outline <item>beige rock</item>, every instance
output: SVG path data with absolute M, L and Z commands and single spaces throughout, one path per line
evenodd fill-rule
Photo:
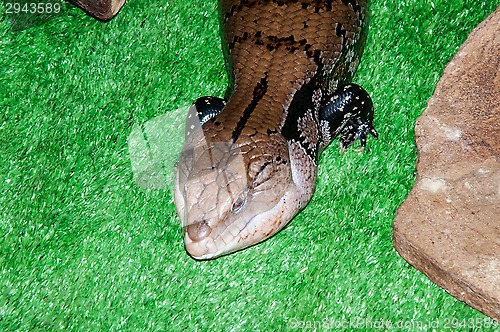
M 418 150 L 417 179 L 408 197 L 397 211 L 394 226 L 394 245 L 402 257 L 455 297 L 495 319 L 500 321 L 500 7 L 471 33 L 454 58 L 447 66 L 426 109 L 415 125 L 415 133 Z

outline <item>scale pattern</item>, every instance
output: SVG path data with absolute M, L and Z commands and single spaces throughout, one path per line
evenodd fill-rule
M 223 108 L 216 112 L 210 109 L 208 120 L 204 119 L 199 129 L 190 131 L 179 163 L 176 184 L 176 206 L 184 227 L 186 249 L 194 258 L 207 259 L 244 248 L 264 240 L 281 230 L 309 201 L 314 191 L 316 179 L 316 164 L 320 152 L 332 139 L 327 122 L 321 123 L 321 111 L 339 85 L 350 81 L 357 68 L 365 42 L 367 29 L 367 1 L 361 0 L 219 0 L 222 43 L 230 82 Z M 204 99 L 206 104 L 214 99 Z

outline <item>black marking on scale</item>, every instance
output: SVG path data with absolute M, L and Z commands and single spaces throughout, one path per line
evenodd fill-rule
M 347 6 L 351 5 L 351 6 L 356 13 L 360 13 L 361 12 L 361 8 L 359 2 L 360 1 L 352 0 L 342 0 L 343 4 Z
M 262 99 L 266 93 L 268 88 L 268 74 L 266 71 L 265 75 L 255 87 L 253 93 L 253 97 L 250 103 L 245 109 L 232 134 L 232 139 L 233 143 L 236 142 L 247 122 L 253 112 L 258 104 Z
M 313 146 L 301 132 L 298 123 L 299 119 L 304 118 L 310 109 L 315 123 L 310 125 L 315 125 L 319 133 L 319 122 L 317 118 L 318 111 L 313 100 L 314 91 L 318 86 L 318 80 L 322 80 L 323 70 L 324 66 L 321 60 L 321 50 L 312 50 L 305 53 L 308 57 L 313 59 L 317 67 L 315 76 L 307 83 L 302 86 L 295 94 L 286 113 L 286 119 L 281 131 L 286 140 L 298 142 L 306 151 L 313 161 L 317 161 L 319 146 L 321 140 L 319 138 L 317 145 Z
M 341 23 L 337 23 L 336 30 L 336 34 L 338 37 L 342 37 L 342 39 L 345 44 L 346 36 L 346 31 Z
M 260 1 L 250 0 L 241 0 L 239 4 L 232 6 L 224 16 L 224 20 L 226 21 L 244 8 L 253 8 L 258 7 L 264 4 L 273 3 L 279 6 L 287 6 L 291 3 L 300 3 L 303 10 L 304 9 L 313 8 L 314 12 L 318 13 L 320 10 L 327 11 L 331 11 L 333 8 L 333 4 L 334 0 L 318 0 L 314 1 L 308 0 L 296 0 L 292 1 L 276 0 L 264 0 Z M 342 0 L 345 5 L 351 4 L 355 10 L 360 7 L 355 0 Z
M 298 142 L 306 151 L 306 153 L 310 156 L 312 160 L 316 161 L 317 157 L 318 146 L 314 146 L 305 136 L 299 128 L 299 120 L 305 117 L 308 111 L 311 109 L 315 123 L 309 125 L 318 127 L 318 122 L 316 116 L 315 106 L 312 98 L 316 84 L 315 83 L 315 77 L 308 82 L 309 83 L 303 85 L 295 94 L 288 109 L 286 119 L 281 131 L 284 138 L 288 141 Z
M 236 43 L 240 43 L 252 41 L 257 45 L 264 45 L 269 51 L 273 51 L 283 47 L 287 50 L 292 53 L 298 50 L 309 52 L 312 46 L 311 44 L 308 44 L 306 39 L 295 40 L 295 36 L 291 35 L 287 37 L 279 37 L 272 35 L 267 36 L 263 37 L 261 31 L 258 31 L 253 34 L 249 34 L 245 32 L 241 35 L 235 35 L 232 39 L 228 46 L 229 51 L 233 49 Z

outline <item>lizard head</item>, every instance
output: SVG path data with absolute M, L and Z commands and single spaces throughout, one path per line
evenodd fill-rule
M 300 204 L 294 204 L 298 191 L 294 183 L 287 143 L 280 135 L 262 137 L 254 136 L 241 139 L 234 143 L 209 142 L 207 138 L 212 136 L 209 129 L 211 123 L 207 123 L 204 127 L 192 135 L 187 141 L 178 163 L 175 184 L 175 201 L 178 214 L 183 224 L 185 248 L 194 259 L 208 259 L 236 251 L 260 242 L 275 234 L 286 225 L 298 211 Z

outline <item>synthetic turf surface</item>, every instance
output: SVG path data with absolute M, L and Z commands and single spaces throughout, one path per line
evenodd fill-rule
M 394 213 L 413 185 L 416 157 L 412 125 L 424 109 L 445 66 L 473 28 L 497 7 L 499 1 L 373 1 L 371 24 L 367 47 L 355 81 L 371 93 L 376 109 L 375 123 L 381 139 L 368 141 L 368 148 L 362 153 L 351 151 L 341 155 L 335 142 L 321 157 L 317 191 L 309 206 L 281 233 L 261 245 L 212 261 L 196 262 L 185 253 L 170 191 L 139 188 L 134 180 L 126 141 L 135 126 L 191 102 L 201 95 L 223 95 L 226 81 L 220 49 L 215 0 L 179 1 L 129 0 L 116 19 L 103 25 L 67 4 L 63 12 L 41 24 L 13 23 L 8 15 L 1 16 L 0 29 L 0 330 L 50 330 L 68 328 L 79 330 L 285 330 L 297 327 L 374 329 L 378 327 L 421 329 L 477 330 L 492 321 L 449 295 L 404 261 L 392 247 L 392 226 Z

